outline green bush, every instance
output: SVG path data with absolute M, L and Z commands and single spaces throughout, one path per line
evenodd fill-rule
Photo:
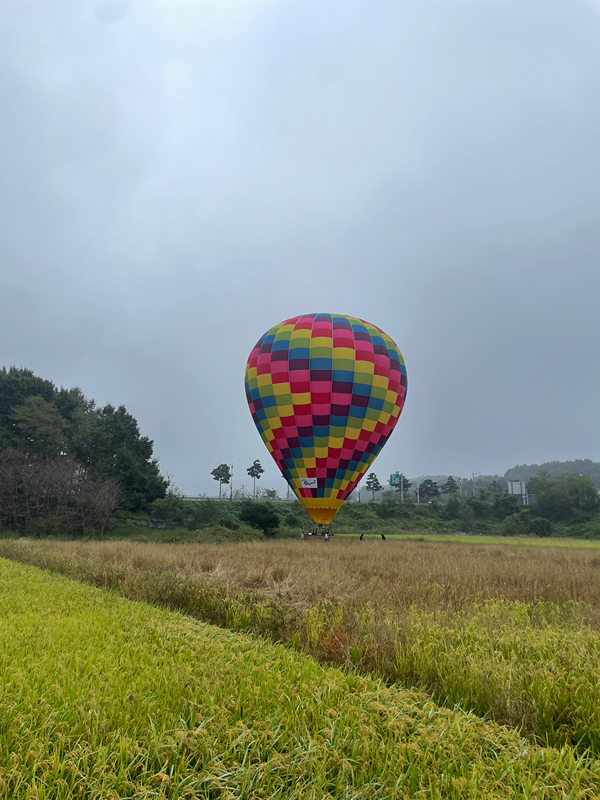
M 474 511 L 475 518 L 479 519 L 483 519 L 488 515 L 488 511 L 489 507 L 482 501 L 473 497 L 466 501 L 466 505 L 470 507 Z
M 547 537 L 551 536 L 551 524 L 548 520 L 538 517 L 531 516 L 529 520 L 530 531 L 537 536 L 542 537 Z
M 375 506 L 375 513 L 382 519 L 409 519 L 412 515 L 411 511 L 412 507 L 412 503 L 404 502 L 397 496 L 385 496 L 380 503 Z
M 541 473 L 529 482 L 529 491 L 535 495 L 535 509 L 538 515 L 552 521 L 587 521 L 600 507 L 598 492 L 589 478 L 571 473 L 555 480 L 550 479 L 546 473 Z
M 526 516 L 517 512 L 516 514 L 506 517 L 500 531 L 500 535 L 505 536 L 527 536 L 532 534 Z
M 459 498 L 455 496 L 451 496 L 446 506 L 446 513 L 450 519 L 457 519 L 459 515 L 461 504 Z
M 265 502 L 248 501 L 243 503 L 239 516 L 240 520 L 247 523 L 253 528 L 262 530 L 267 535 L 272 535 L 278 529 L 280 522 L 279 517 L 271 503 Z
M 413 511 L 414 515 L 418 517 L 430 517 L 429 509 L 427 505 L 419 504 L 415 504 Z
M 502 520 L 509 516 L 513 515 L 516 511 L 520 498 L 517 496 L 505 494 L 495 498 L 492 513 L 498 519 Z

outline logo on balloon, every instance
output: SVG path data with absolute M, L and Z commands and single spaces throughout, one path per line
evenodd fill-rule
M 250 354 L 246 369 L 246 394 L 252 417 L 267 448 L 294 492 L 313 520 L 322 524 L 328 524 L 370 466 L 388 439 L 398 420 L 405 401 L 407 386 L 406 368 L 400 351 L 391 338 L 376 326 L 357 318 L 331 314 L 311 314 L 291 318 L 273 327 L 260 338 Z

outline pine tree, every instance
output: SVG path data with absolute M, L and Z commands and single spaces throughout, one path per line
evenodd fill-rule
M 231 478 L 231 474 L 230 469 L 228 465 L 223 463 L 210 472 L 215 480 L 219 481 L 219 501 L 221 497 L 222 484 L 229 484 Z
M 373 501 L 375 497 L 375 492 L 383 490 L 383 488 L 378 479 L 375 473 L 370 473 L 367 478 L 365 485 L 365 487 L 367 490 L 372 492 Z
M 264 471 L 258 459 L 253 462 L 252 466 L 247 469 L 247 474 L 254 479 L 253 499 L 257 498 L 256 497 L 256 480 L 260 478 Z

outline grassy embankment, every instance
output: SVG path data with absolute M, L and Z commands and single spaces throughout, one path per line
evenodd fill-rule
M 266 542 L 221 546 L 159 546 L 125 543 L 62 543 L 10 541 L 0 542 L 0 555 L 50 568 L 97 585 L 118 589 L 123 595 L 174 608 L 224 627 L 266 635 L 290 643 L 322 660 L 429 690 L 439 703 L 460 705 L 515 727 L 545 743 L 561 746 L 565 743 L 600 754 L 600 559 L 592 549 L 501 547 L 420 542 L 343 542 L 339 536 L 332 542 Z
M 325 668 L 292 650 L 197 623 L 191 619 L 21 565 L 0 561 L 0 784 L 0 798 L 7 800 L 69 800 L 76 797 L 107 800 L 159 797 L 211 800 L 256 800 L 260 798 L 308 800 L 424 797 L 435 798 L 591 798 L 600 795 L 600 764 L 576 755 L 570 748 L 541 750 L 527 746 L 517 733 L 458 710 L 440 709 L 420 692 L 386 687 L 379 681 Z

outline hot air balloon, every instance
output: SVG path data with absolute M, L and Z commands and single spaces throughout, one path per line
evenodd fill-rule
M 400 351 L 390 337 L 374 325 L 354 317 L 321 313 L 293 317 L 271 328 L 257 342 L 248 359 L 245 379 L 246 395 L 252 416 L 264 443 L 297 497 L 313 520 L 321 525 L 328 525 L 385 444 L 396 424 L 404 404 L 407 386 L 406 368 Z

